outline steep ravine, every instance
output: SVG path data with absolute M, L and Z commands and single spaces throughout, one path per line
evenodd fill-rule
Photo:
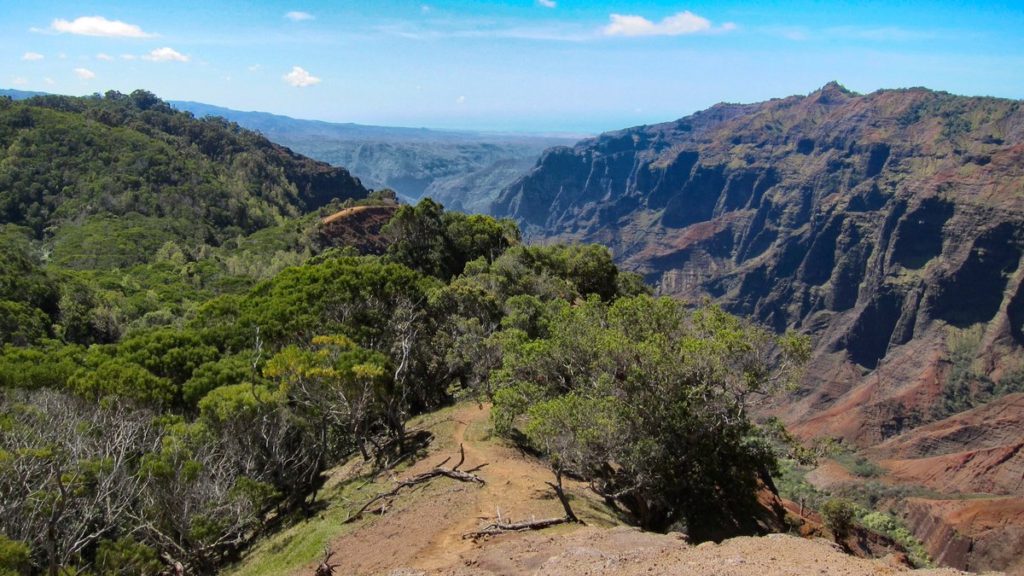
M 549 149 L 531 173 L 506 190 L 495 203 L 495 214 L 516 218 L 532 238 L 598 242 L 610 246 L 620 263 L 643 274 L 662 293 L 696 301 L 709 296 L 729 310 L 782 330 L 792 329 L 812 334 L 817 347 L 799 391 L 776 408 L 802 437 L 838 436 L 862 449 L 879 445 L 876 459 L 896 459 L 884 450 L 886 439 L 913 438 L 917 430 L 985 402 L 997 407 L 1008 402 L 1001 394 L 1019 389 L 1024 360 L 1024 112 L 1019 101 L 961 97 L 922 89 L 892 90 L 858 96 L 833 83 L 811 94 L 747 105 L 722 104 L 678 121 L 609 133 L 568 148 Z M 999 478 L 1018 473 L 1019 458 L 980 460 L 968 476 Z M 914 475 L 899 480 L 932 488 L 955 499 L 976 489 L 966 485 L 934 486 Z M 972 561 L 987 556 L 982 542 L 952 564 L 998 566 L 999 562 Z M 988 483 L 986 493 L 1020 499 L 1021 491 L 1002 481 Z M 1020 430 L 994 449 L 1010 449 L 1024 440 Z M 1019 403 L 1007 403 L 1007 411 L 1024 411 Z

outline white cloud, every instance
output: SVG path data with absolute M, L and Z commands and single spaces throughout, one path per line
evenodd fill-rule
M 22 77 L 16 77 L 12 79 L 12 84 L 16 86 L 24 86 L 28 84 L 28 80 L 26 78 Z
M 285 18 L 286 18 L 294 22 L 298 22 L 302 21 L 313 20 L 315 17 L 311 14 L 306 12 L 298 11 L 291 11 L 285 14 Z
M 557 8 L 557 3 L 553 0 L 536 0 L 538 5 L 547 8 Z
M 634 15 L 610 14 L 611 23 L 602 30 L 606 36 L 625 36 L 629 37 L 650 36 L 675 36 L 714 31 L 709 20 L 689 11 L 684 11 L 663 19 L 659 22 L 654 22 L 643 17 Z M 735 24 L 729 23 L 718 29 L 724 31 L 735 29 Z
M 136 60 L 137 56 L 132 54 L 121 54 L 120 57 L 123 60 L 129 60 L 127 61 Z
M 143 31 L 139 26 L 116 20 L 109 20 L 100 16 L 83 16 L 71 21 L 56 18 L 51 25 L 51 29 L 57 32 L 89 36 L 140 38 L 152 37 L 152 35 Z
M 149 54 L 142 56 L 143 59 L 151 61 L 160 62 L 172 61 L 183 62 L 188 62 L 190 58 L 169 47 L 162 47 L 164 48 L 153 49 Z
M 25 52 L 22 57 L 22 60 L 27 61 L 36 61 L 44 59 L 44 55 L 39 53 L 33 52 Z
M 426 14 L 430 12 L 431 12 L 432 8 L 430 5 L 424 4 L 420 6 L 421 13 Z
M 283 76 L 282 79 L 291 86 L 298 87 L 308 87 L 320 83 L 322 79 L 312 75 L 304 69 L 298 66 L 293 66 L 291 72 Z
M 248 67 L 249 72 L 256 72 L 261 71 L 262 67 L 260 64 L 256 64 Z
M 53 79 L 49 77 L 45 77 L 44 80 L 44 82 L 48 85 L 53 85 L 56 83 Z
M 90 70 L 85 68 L 75 68 L 74 72 L 77 77 L 83 80 L 89 80 L 95 78 L 96 74 Z
M 465 104 L 466 100 L 466 96 L 459 96 L 456 100 L 456 104 L 461 105 Z
M 96 59 L 104 61 L 111 61 L 115 59 L 111 56 L 107 54 L 103 53 L 99 53 L 96 55 Z

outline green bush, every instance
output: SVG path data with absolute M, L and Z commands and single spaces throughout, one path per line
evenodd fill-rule
M 560 308 L 550 319 L 546 336 L 531 339 L 516 327 L 504 343 L 502 365 L 490 375 L 494 404 L 492 415 L 496 431 L 512 437 L 519 423 L 531 443 L 550 457 L 554 468 L 579 475 L 635 513 L 643 528 L 661 530 L 681 521 L 694 530 L 712 530 L 716 522 L 735 525 L 748 519 L 759 475 L 774 468 L 774 455 L 757 428 L 746 416 L 745 398 L 757 392 L 766 392 L 790 379 L 804 359 L 799 340 L 779 338 L 712 307 L 693 310 L 672 299 L 641 296 L 604 302 L 594 292 L 586 302 Z
M 124 537 L 117 540 L 105 540 L 101 541 L 96 554 L 95 570 L 98 576 L 140 576 L 160 573 L 164 567 L 163 563 L 158 559 L 156 551 L 149 547 L 136 541 L 130 537 Z
M 891 538 L 905 549 L 912 564 L 917 568 L 931 567 L 933 563 L 922 542 L 915 537 L 906 526 L 893 516 L 880 512 L 870 512 L 860 517 L 859 522 L 863 527 Z
M 26 576 L 30 574 L 31 562 L 31 551 L 28 545 L 21 542 L 8 539 L 5 535 L 0 534 L 0 576 Z
M 837 541 L 842 540 L 848 537 L 854 525 L 855 519 L 857 515 L 857 509 L 856 505 L 849 501 L 844 499 L 830 499 L 823 504 L 820 511 L 822 517 L 825 525 L 833 534 Z

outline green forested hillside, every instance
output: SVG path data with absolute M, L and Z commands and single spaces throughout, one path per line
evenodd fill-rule
M 369 193 L 347 171 L 301 157 L 253 133 L 219 119 L 198 119 L 174 110 L 149 92 L 137 91 L 129 95 L 113 92 L 89 98 L 42 96 L 16 102 L 0 97 L 0 248 L 5 256 L 0 263 L 0 304 L 6 312 L 0 322 L 0 342 L 27 343 L 49 336 L 80 343 L 111 342 L 135 327 L 172 324 L 197 303 L 216 294 L 240 290 L 311 254 L 316 240 L 316 217 L 303 215 L 334 202 L 363 198 Z
M 304 520 L 317 509 L 317 494 L 327 469 L 357 454 L 384 469 L 416 448 L 419 436 L 405 431 L 409 418 L 467 395 L 494 399 L 502 419 L 498 431 L 550 457 L 555 473 L 571 472 L 618 491 L 623 506 L 659 510 L 659 520 L 641 519 L 651 528 L 698 513 L 694 500 L 678 492 L 656 493 L 682 471 L 678 455 L 709 470 L 734 457 L 720 477 L 736 481 L 714 498 L 728 506 L 749 503 L 756 477 L 771 467 L 772 457 L 741 409 L 744 390 L 769 386 L 783 366 L 760 354 L 777 345 L 772 337 L 713 311 L 714 323 L 684 321 L 682 304 L 651 298 L 637 276 L 618 272 L 607 250 L 596 246 L 526 247 L 518 244 L 518 230 L 509 222 L 448 212 L 429 200 L 400 208 L 382 233 L 391 243 L 384 256 L 357 256 L 351 249 L 323 249 L 302 231 L 312 229 L 300 219 L 196 252 L 166 242 L 152 261 L 127 268 L 70 269 L 42 256 L 32 228 L 6 225 L 3 238 L 9 254 L 2 272 L 6 343 L 0 351 L 0 571 L 11 575 L 70 569 L 82 574 L 153 574 L 180 562 L 188 573 L 212 573 L 238 559 L 253 541 L 283 525 Z M 665 369 L 672 364 L 699 377 L 704 396 L 692 397 L 684 380 L 665 420 L 660 412 L 638 418 L 622 392 L 654 399 L 675 380 Z M 650 311 L 648 331 L 600 331 L 594 326 L 627 310 Z M 641 445 L 648 447 L 649 468 L 626 466 L 609 478 L 600 462 Z M 715 410 L 729 416 L 715 443 L 686 441 L 704 423 L 692 417 Z M 562 363 L 579 345 L 614 354 L 605 362 Z M 637 355 L 666 339 L 680 342 L 652 364 L 639 363 Z M 265 262 L 271 260 L 298 264 L 262 276 L 244 270 L 246 261 Z M 718 364 L 693 363 L 706 350 L 716 350 Z M 607 437 L 623 440 L 607 444 L 594 437 L 594 425 Z M 597 340 L 569 342 L 585 332 Z M 658 457 L 657 445 L 675 447 Z
M 497 432 L 547 457 L 558 480 L 565 471 L 585 478 L 645 527 L 660 529 L 682 522 L 732 525 L 775 458 L 743 410 L 746 395 L 770 390 L 786 369 L 791 344 L 714 310 L 693 314 L 678 302 L 653 299 L 637 275 L 619 272 L 607 249 L 592 245 L 528 247 L 511 221 L 447 211 L 431 200 L 396 208 L 390 192 L 368 194 L 347 172 L 307 160 L 221 120 L 200 120 L 172 111 L 148 92 L 81 99 L 48 96 L 0 106 L 0 574 L 173 574 L 210 574 L 237 560 L 257 538 L 315 513 L 326 470 L 356 455 L 381 471 L 416 452 L 423 435 L 405 430 L 410 418 L 468 396 L 494 401 Z M 380 232 L 388 248 L 381 256 L 359 256 L 358 246 L 336 246 L 321 217 L 348 206 L 386 204 L 395 214 Z M 710 501 L 721 510 L 708 516 Z
M 94 217 L 137 216 L 166 219 L 166 233 L 199 241 L 218 241 L 242 233 L 250 233 L 321 206 L 333 199 L 364 197 L 367 191 L 345 171 L 298 156 L 254 133 L 218 118 L 199 119 L 176 111 L 150 93 L 139 91 L 127 95 L 109 91 L 104 97 L 80 98 L 44 95 L 19 102 L 0 100 L 0 222 L 21 224 L 32 229 L 37 238 L 60 232 L 64 227 L 87 226 Z M 104 228 L 133 227 L 108 219 Z

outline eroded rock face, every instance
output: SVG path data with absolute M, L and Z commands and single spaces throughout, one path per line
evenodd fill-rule
M 910 498 L 901 506 L 905 521 L 923 541 L 933 559 L 943 564 L 964 570 L 979 572 L 1002 570 L 1009 574 L 1024 574 L 1024 557 L 1019 553 L 1024 547 L 1024 498 L 1010 498 L 991 500 L 936 500 Z
M 1020 345 L 1024 304 L 1018 271 L 1024 250 L 1024 112 L 1017 101 L 958 97 L 917 88 L 858 96 L 833 83 L 810 95 L 748 105 L 720 105 L 675 122 L 620 131 L 545 153 L 533 172 L 505 191 L 494 207 L 497 214 L 516 217 L 531 236 L 598 242 L 611 246 L 621 263 L 644 274 L 663 293 L 696 300 L 710 295 L 729 309 L 782 330 L 795 329 L 815 334 L 821 356 L 840 352 L 864 372 L 877 370 L 896 349 L 916 342 L 931 330 L 989 325 L 988 340 Z M 879 441 L 869 433 L 864 443 Z
M 985 400 L 977 389 L 1020 373 L 1024 364 L 1024 110 L 1020 101 L 959 97 L 918 88 L 856 95 L 833 83 L 811 94 L 748 105 L 720 105 L 674 122 L 619 131 L 546 153 L 532 172 L 502 193 L 494 213 L 519 219 L 529 237 L 608 244 L 622 266 L 642 273 L 661 293 L 696 301 L 709 296 L 729 310 L 781 330 L 793 329 L 811 334 L 817 346 L 800 391 L 776 408 L 802 436 L 837 436 L 865 449 L 943 420 L 977 403 L 953 401 L 950 384 L 965 367 L 954 363 L 951 343 L 968 331 L 976 341 L 964 360 L 975 378 L 958 393 Z M 994 446 L 949 451 L 942 459 L 961 478 L 943 490 L 985 486 L 995 495 L 1005 494 L 1013 482 L 997 470 L 1016 470 L 1024 429 Z M 1024 417 L 1024 405 L 1011 401 L 1005 409 Z M 985 430 L 989 423 L 977 414 L 969 425 Z

